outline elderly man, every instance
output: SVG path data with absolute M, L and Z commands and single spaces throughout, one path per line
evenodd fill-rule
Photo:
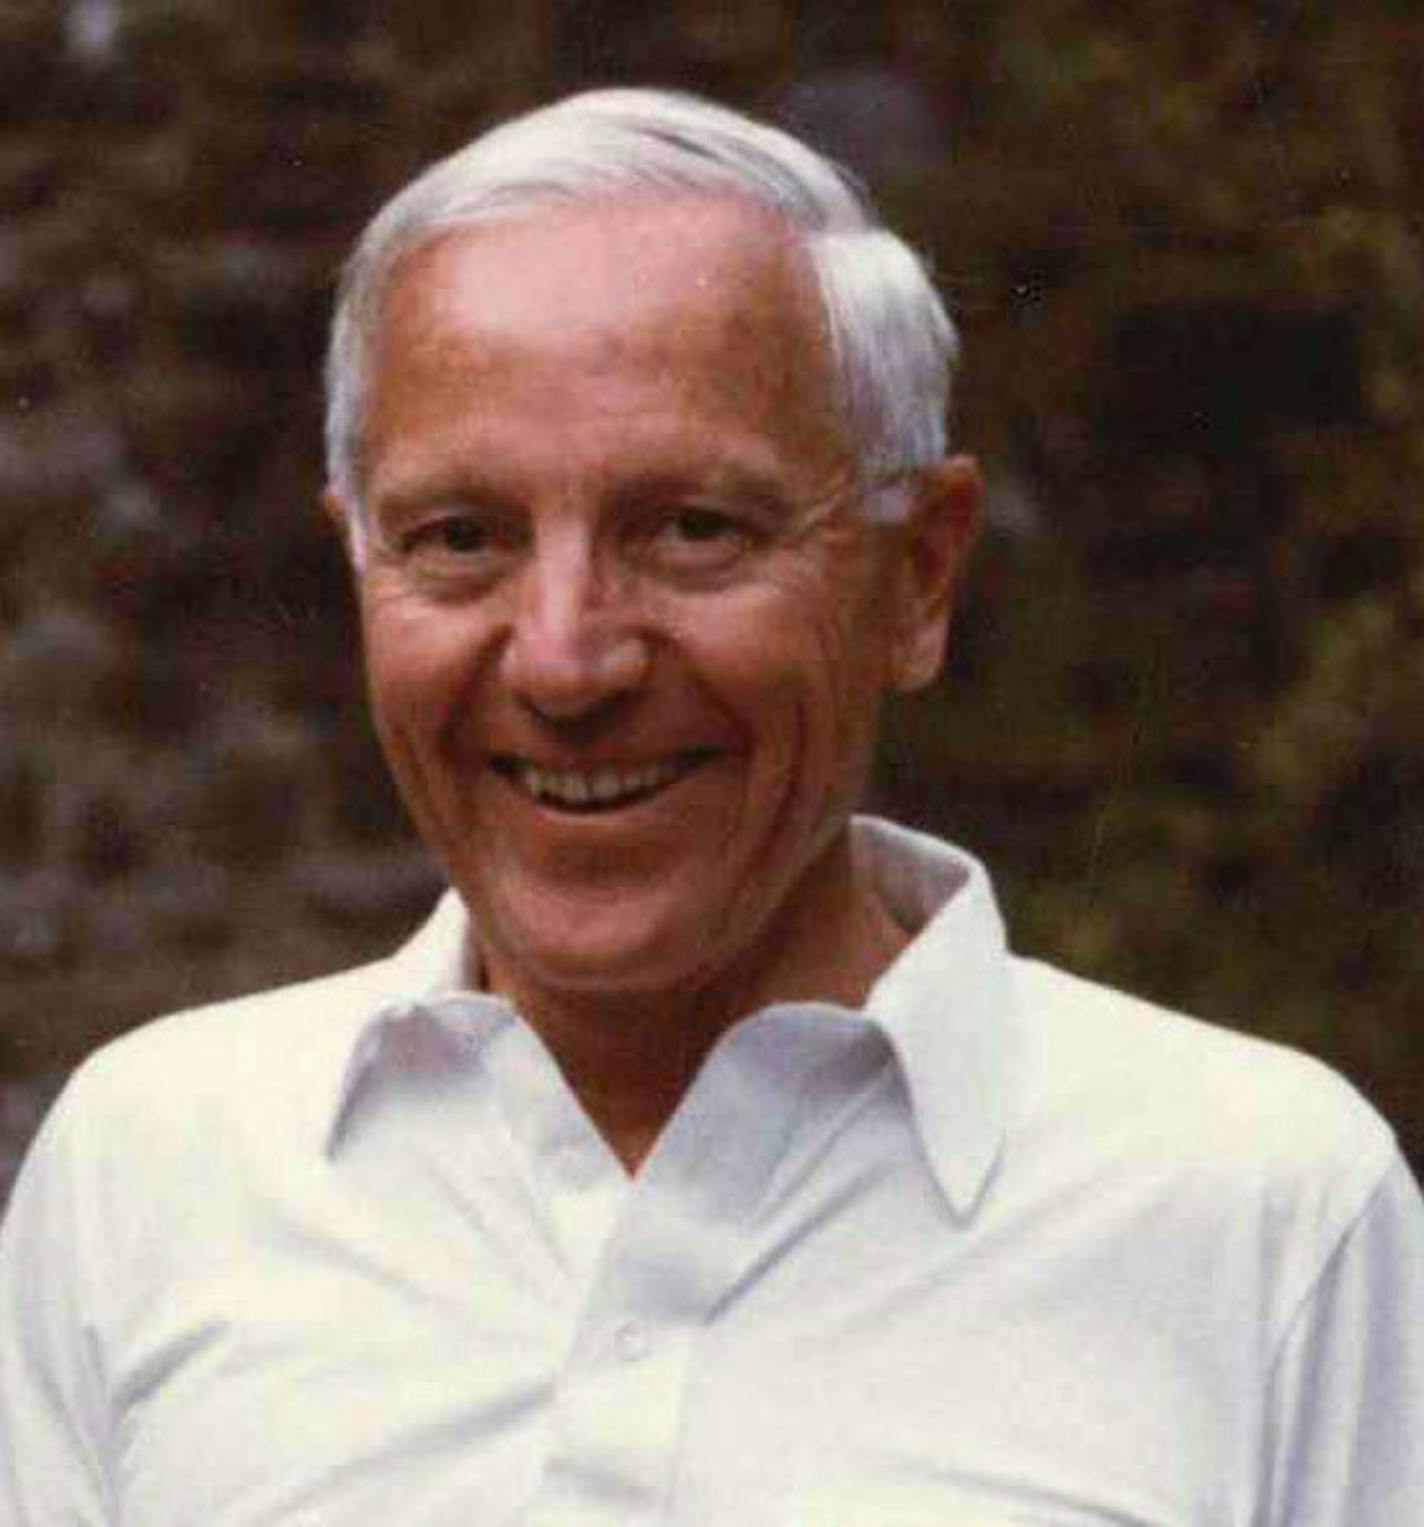
M 1406 1527 L 1424 1516 L 1424 1211 L 1387 1129 L 1343 1083 L 1305 1059 L 1168 1014 L 1007 953 L 984 871 L 948 846 L 854 815 L 883 697 L 934 675 L 981 491 L 973 462 L 945 454 L 942 427 L 953 333 L 918 264 L 829 165 L 784 135 L 698 101 L 633 91 L 588 94 L 506 125 L 425 174 L 377 216 L 348 269 L 331 346 L 328 509 L 346 539 L 358 582 L 372 707 L 390 765 L 453 890 L 411 945 L 380 966 L 153 1024 L 104 1051 L 79 1073 L 36 1143 L 7 1226 L 0 1311 L 0 1514 L 6 1523 L 189 1527 L 720 1524 L 891 1527 L 1022 1522 L 1054 1527 Z

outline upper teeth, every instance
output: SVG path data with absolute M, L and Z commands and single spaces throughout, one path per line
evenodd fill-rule
M 677 762 L 667 761 L 629 769 L 608 768 L 587 772 L 542 769 L 532 764 L 524 764 L 519 771 L 523 782 L 530 793 L 539 799 L 547 799 L 570 805 L 610 802 L 621 797 L 647 792 L 670 781 L 680 772 Z

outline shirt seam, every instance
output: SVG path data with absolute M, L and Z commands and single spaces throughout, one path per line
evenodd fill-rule
M 1314 1304 L 1329 1273 L 1342 1257 L 1386 1188 L 1390 1175 L 1403 1161 L 1396 1141 L 1391 1140 L 1385 1150 L 1378 1170 L 1364 1191 L 1356 1208 L 1344 1218 L 1340 1228 L 1324 1251 L 1314 1273 L 1309 1277 L 1282 1326 L 1266 1369 L 1266 1386 L 1268 1390 L 1274 1383 L 1292 1339 L 1310 1307 Z
M 1280 1369 L 1296 1333 L 1317 1301 L 1326 1278 L 1343 1257 L 1386 1188 L 1391 1175 L 1402 1165 L 1402 1155 L 1392 1135 L 1383 1149 L 1380 1167 L 1363 1193 L 1355 1210 L 1344 1218 L 1338 1231 L 1324 1251 L 1315 1272 L 1307 1279 L 1280 1331 L 1265 1370 L 1261 1396 L 1267 1413 L 1262 1416 L 1263 1438 L 1270 1438 L 1274 1429 L 1268 1413 Z M 1252 1480 L 1253 1523 L 1257 1521 L 1262 1507 L 1262 1486 L 1267 1467 L 1265 1447 L 1256 1450 L 1254 1476 Z
M 56 1102 L 53 1116 L 55 1165 L 66 1175 L 74 1254 L 70 1273 L 75 1311 L 79 1322 L 78 1358 L 103 1405 L 103 1416 L 84 1416 L 95 1491 L 106 1513 L 116 1510 L 114 1479 L 118 1455 L 119 1430 L 113 1411 L 113 1382 L 107 1350 L 115 1318 L 107 1295 L 106 1280 L 98 1279 L 95 1270 L 104 1263 L 96 1257 L 97 1195 L 91 1172 L 85 1168 L 97 1158 L 83 1137 L 92 1129 L 96 1111 L 93 1102 L 81 1103 L 81 1093 L 95 1091 L 94 1066 L 81 1066 Z

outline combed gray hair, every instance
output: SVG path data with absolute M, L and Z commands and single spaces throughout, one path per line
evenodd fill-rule
M 817 282 L 868 513 L 893 519 L 904 499 L 894 488 L 901 479 L 943 457 L 951 372 L 958 351 L 955 331 L 918 256 L 880 223 L 867 198 L 844 172 L 789 134 L 693 96 L 642 89 L 607 89 L 580 94 L 504 123 L 431 167 L 391 200 L 368 225 L 342 274 L 327 361 L 326 449 L 329 485 L 352 510 L 361 503 L 363 432 L 371 353 L 389 280 L 402 257 L 461 228 L 637 190 L 740 195 L 769 208 L 799 237 Z

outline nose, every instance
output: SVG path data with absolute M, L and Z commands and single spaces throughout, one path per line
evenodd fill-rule
M 638 627 L 628 594 L 598 568 L 592 549 L 581 543 L 535 548 L 517 581 L 516 603 L 502 659 L 503 678 L 511 693 L 535 714 L 552 721 L 575 721 L 598 711 L 613 700 L 636 691 L 646 677 L 649 664 L 648 638 Z

